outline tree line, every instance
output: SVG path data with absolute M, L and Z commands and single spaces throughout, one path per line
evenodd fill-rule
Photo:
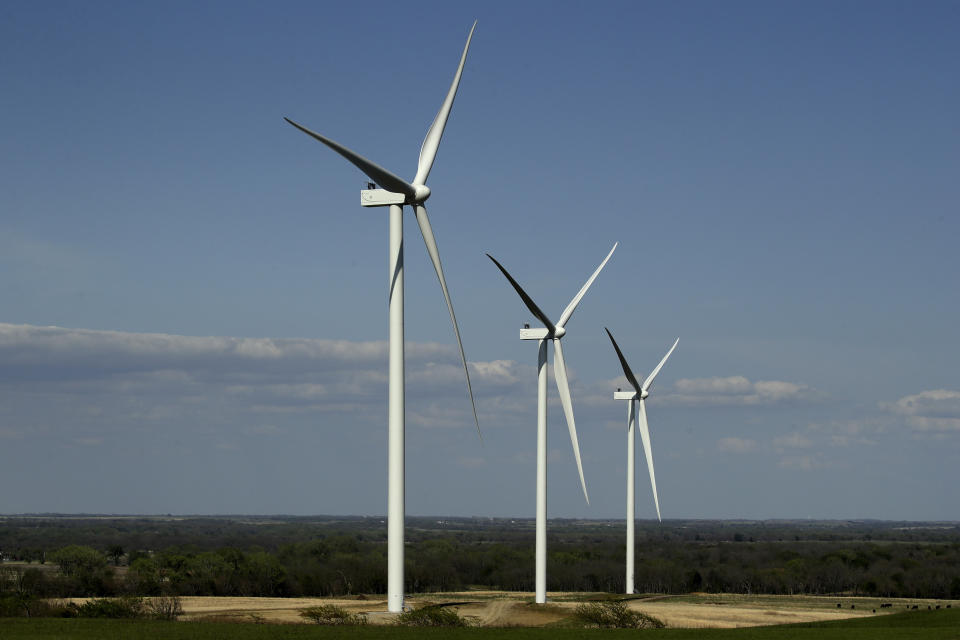
M 0 551 L 8 561 L 0 574 L 0 594 L 43 597 L 132 595 L 329 596 L 384 593 L 386 589 L 386 535 L 380 519 L 248 521 L 216 519 L 130 522 L 126 521 L 48 522 L 44 525 L 0 522 Z M 737 523 L 694 521 L 664 525 L 642 523 L 638 528 L 635 577 L 637 590 L 648 593 L 843 594 L 915 598 L 960 598 L 960 528 L 952 525 L 892 526 L 888 523 Z M 528 591 L 533 589 L 533 525 L 527 521 L 490 521 L 475 527 L 472 520 L 412 519 L 408 526 L 406 577 L 408 592 L 450 591 L 477 588 Z M 548 540 L 548 590 L 622 592 L 624 585 L 623 521 L 556 521 Z M 76 541 L 62 546 L 49 546 L 66 538 Z

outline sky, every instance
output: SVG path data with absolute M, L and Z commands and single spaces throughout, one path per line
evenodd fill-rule
M 411 515 L 534 517 L 537 346 L 517 339 L 521 325 L 537 322 L 485 254 L 496 256 L 551 318 L 559 314 L 616 241 L 618 248 L 570 321 L 564 343 L 590 505 L 584 501 L 555 385 L 549 391 L 549 517 L 623 518 L 626 489 L 626 403 L 612 393 L 627 384 L 603 328 L 610 328 L 638 377 L 650 371 L 678 336 L 681 343 L 656 380 L 647 407 L 663 518 L 960 520 L 959 296 L 960 108 L 960 4 L 953 2 L 364 2 L 7 2 L 0 5 L 0 481 L 0 513 L 383 514 L 386 510 L 387 214 L 358 206 L 363 173 L 283 121 L 288 116 L 410 179 L 423 138 L 448 88 L 470 27 L 478 20 L 460 88 L 429 182 L 431 216 L 470 367 L 483 441 L 476 434 L 456 345 L 441 291 L 412 216 L 406 219 L 407 513 Z M 638 441 L 637 518 L 656 517 Z

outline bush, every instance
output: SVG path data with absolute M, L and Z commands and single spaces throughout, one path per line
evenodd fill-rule
M 29 610 L 26 606 L 26 601 L 22 598 L 15 595 L 9 596 L 0 596 L 0 618 L 9 617 L 17 617 L 24 616 L 29 617 Z
M 180 596 L 163 596 L 151 598 L 145 606 L 150 617 L 159 620 L 176 620 L 183 612 Z
M 397 618 L 397 623 L 404 626 L 454 627 L 463 627 L 467 626 L 467 621 L 459 615 L 456 611 L 433 605 L 411 610 L 400 614 Z
M 624 601 L 605 601 L 601 602 L 583 603 L 577 606 L 574 614 L 576 619 L 586 626 L 605 628 L 664 628 L 665 624 L 661 620 L 641 612 L 630 610 Z
M 145 617 L 146 613 L 143 598 L 126 596 L 119 598 L 99 598 L 91 599 L 80 605 L 71 604 L 66 607 L 72 610 L 72 615 L 68 614 L 68 617 L 124 619 L 132 619 Z
M 335 605 L 321 605 L 304 609 L 299 612 L 300 616 L 313 621 L 318 624 L 331 626 L 336 625 L 361 625 L 366 624 L 367 620 L 365 614 L 352 614 L 343 608 Z
M 23 617 L 27 618 L 40 617 L 75 617 L 74 607 L 61 601 L 41 599 L 33 597 L 13 596 L 0 597 L 0 618 L 7 617 Z

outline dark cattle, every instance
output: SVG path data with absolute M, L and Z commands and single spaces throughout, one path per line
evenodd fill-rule
M 855 605 L 851 604 L 850 608 L 853 609 L 855 609 Z
M 841 608 L 842 607 L 841 603 L 837 603 L 837 608 Z

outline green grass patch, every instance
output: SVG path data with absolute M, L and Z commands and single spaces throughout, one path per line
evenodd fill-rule
M 441 639 L 567 640 L 619 637 L 660 637 L 670 640 L 698 639 L 713 640 L 952 640 L 960 639 L 960 609 L 942 610 L 916 611 L 873 617 L 827 622 L 733 629 L 653 629 L 647 630 L 528 628 L 446 628 L 362 626 L 358 627 L 323 627 L 310 624 L 288 625 L 264 625 L 229 623 L 171 622 L 97 619 L 0 619 L 0 636 L 5 640 L 88 640 L 108 638 L 123 638 L 129 640 L 200 640 L 217 639 L 256 640 L 277 639 L 372 640 Z

